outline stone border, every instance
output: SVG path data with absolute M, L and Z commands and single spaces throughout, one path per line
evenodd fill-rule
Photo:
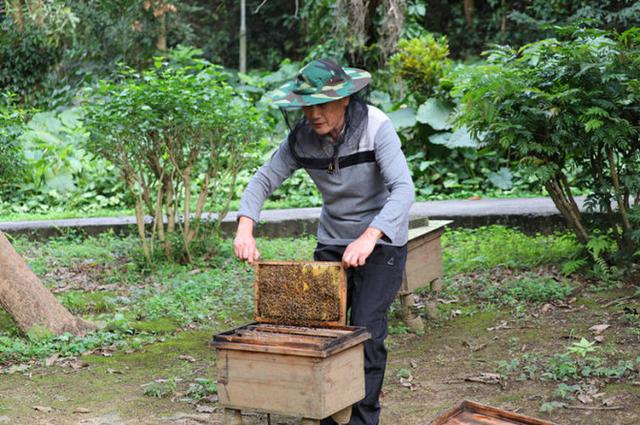
M 490 199 L 418 202 L 414 204 L 410 212 L 410 228 L 427 225 L 429 218 L 436 220 L 453 220 L 451 227 L 473 228 L 497 224 L 515 227 L 529 233 L 546 233 L 567 229 L 566 223 L 554 205 L 550 198 L 516 198 L 512 199 Z M 11 235 L 26 235 L 33 238 L 40 239 L 76 231 L 89 235 L 96 235 L 110 230 L 120 234 L 136 232 L 135 217 L 113 217 L 109 218 L 70 219 L 38 221 L 0 222 L 0 230 Z M 262 212 L 259 226 L 256 231 L 257 236 L 268 237 L 294 237 L 306 234 L 316 234 L 321 208 L 300 208 L 296 209 L 266 210 Z M 223 220 L 222 229 L 227 236 L 235 232 L 236 213 L 232 212 Z M 580 197 L 576 200 L 582 210 L 584 198 Z M 217 219 L 216 213 L 205 217 L 209 219 Z

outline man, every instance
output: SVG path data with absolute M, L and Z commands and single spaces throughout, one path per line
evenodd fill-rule
M 387 333 L 387 312 L 400 286 L 407 254 L 408 214 L 414 199 L 414 188 L 399 139 L 389 118 L 377 108 L 366 104 L 356 96 L 372 80 L 368 72 L 353 68 L 342 68 L 330 59 L 320 59 L 311 62 L 300 70 L 295 80 L 270 93 L 273 102 L 282 109 L 302 108 L 303 115 L 268 162 L 259 169 L 248 184 L 241 201 L 237 233 L 234 243 L 235 256 L 252 263 L 260 257 L 253 234 L 264 200 L 288 177 L 298 168 L 304 168 L 314 181 L 324 198 L 317 236 L 319 241 L 313 257 L 318 261 L 341 261 L 347 269 L 350 325 L 366 326 L 373 338 L 365 343 L 365 398 L 353 407 L 351 425 L 378 425 L 380 413 L 379 395 L 386 365 L 387 352 L 384 343 Z M 331 425 L 336 423 L 328 417 L 321 424 Z

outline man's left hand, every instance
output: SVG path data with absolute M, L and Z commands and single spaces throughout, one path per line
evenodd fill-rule
M 375 247 L 377 240 L 381 238 L 383 234 L 380 230 L 370 227 L 363 233 L 363 234 L 347 246 L 342 257 L 342 263 L 345 268 L 363 266 Z

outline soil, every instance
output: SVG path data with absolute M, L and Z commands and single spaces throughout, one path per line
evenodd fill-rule
M 635 289 L 583 294 L 575 302 L 547 307 L 532 307 L 525 317 L 518 317 L 510 310 L 488 311 L 477 310 L 471 313 L 428 325 L 425 335 L 391 335 L 388 339 L 389 359 L 383 391 L 381 425 L 425 425 L 464 398 L 561 424 L 600 425 L 640 425 L 640 382 L 639 371 L 624 380 L 598 379 L 592 382 L 603 397 L 585 404 L 577 400 L 567 401 L 567 405 L 578 408 L 558 408 L 549 413 L 540 412 L 541 403 L 552 399 L 558 381 L 520 380 L 511 377 L 500 383 L 488 384 L 464 381 L 483 372 L 496 372 L 496 361 L 518 357 L 527 352 L 546 357 L 564 351 L 568 345 L 582 337 L 594 339 L 589 327 L 606 322 L 611 327 L 603 333 L 604 340 L 598 347 L 616 358 L 637 357 L 640 353 L 640 337 L 637 326 L 626 322 L 626 311 L 640 308 L 637 300 L 606 306 L 612 300 L 632 295 Z M 222 409 L 215 403 L 188 403 L 180 401 L 186 385 L 197 377 L 215 378 L 215 353 L 208 344 L 212 335 L 224 329 L 181 332 L 165 342 L 150 345 L 132 354 L 116 353 L 109 357 L 93 355 L 81 357 L 89 366 L 77 370 L 55 366 L 33 368 L 21 374 L 0 375 L 0 424 L 51 425 L 216 424 L 223 424 Z M 143 395 L 143 385 L 155 379 L 175 377 L 183 380 L 173 397 L 155 398 Z M 245 425 L 268 424 L 265 415 L 245 411 Z M 298 425 L 300 419 L 272 416 L 271 424 Z M 411 372 L 410 386 L 399 378 L 400 369 Z M 616 410 L 600 410 L 606 398 Z M 52 407 L 52 412 L 35 411 L 34 406 Z M 192 356 L 196 362 L 181 360 L 180 355 Z M 72 413 L 78 408 L 88 409 L 88 413 Z M 197 410 L 213 409 L 214 413 L 202 413 Z
M 280 324 L 293 325 L 304 325 L 315 322 L 326 322 L 339 321 L 341 314 L 341 305 L 340 292 L 343 276 L 340 267 L 317 266 L 302 263 L 300 264 L 260 264 L 256 277 L 259 292 L 257 309 L 259 317 L 275 321 Z

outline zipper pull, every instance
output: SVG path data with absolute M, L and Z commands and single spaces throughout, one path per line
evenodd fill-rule
M 328 171 L 327 169 L 328 174 L 333 174 L 334 168 L 333 160 L 331 160 L 328 166 Z

